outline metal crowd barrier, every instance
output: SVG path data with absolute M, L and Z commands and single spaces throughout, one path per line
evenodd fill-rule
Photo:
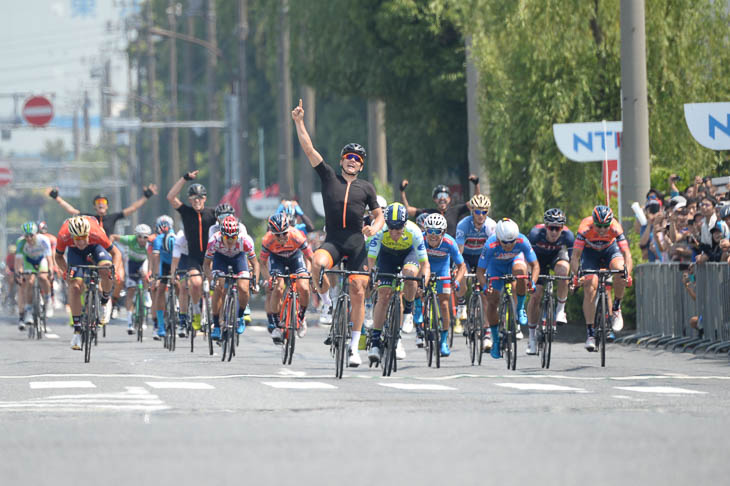
M 616 340 L 625 344 L 635 343 L 641 346 L 662 346 L 666 349 L 697 352 L 702 350 L 706 353 L 730 351 L 730 266 L 726 263 L 705 263 L 694 267 L 697 300 L 692 299 L 682 280 L 682 272 L 678 263 L 664 263 L 660 264 L 641 264 L 634 268 L 636 301 L 637 333 Z M 701 318 L 700 324 L 703 330 L 702 334 L 690 327 L 690 319 L 693 315 Z

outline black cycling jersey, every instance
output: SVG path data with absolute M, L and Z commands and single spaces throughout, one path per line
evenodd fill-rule
M 431 214 L 432 213 L 441 213 L 445 218 L 447 222 L 447 228 L 446 232 L 454 238 L 456 234 L 456 228 L 459 221 L 470 214 L 470 210 L 466 204 L 458 204 L 447 208 L 447 210 L 443 213 L 438 209 L 433 208 L 423 209 L 417 209 L 416 216 L 425 213 Z
M 110 237 L 114 232 L 114 228 L 117 222 L 125 217 L 123 212 L 116 212 L 114 213 L 108 213 L 103 216 L 93 213 L 81 213 L 82 215 L 94 217 L 102 226 L 106 234 Z
M 528 235 L 528 239 L 537 255 L 554 258 L 562 249 L 567 250 L 569 255 L 572 255 L 572 251 L 575 239 L 571 230 L 565 225 L 557 240 L 552 243 L 547 240 L 547 227 L 543 224 L 539 224 L 532 228 Z
M 372 210 L 379 207 L 374 186 L 365 180 L 357 179 L 349 183 L 340 175 L 324 161 L 314 167 L 322 182 L 322 194 L 325 211 L 326 241 L 344 241 L 354 233 L 361 233 L 363 226 L 363 214 L 368 210 Z
M 186 204 L 182 204 L 177 210 L 180 214 L 182 219 L 185 237 L 187 241 L 189 257 L 200 264 L 203 263 L 205 252 L 207 248 L 209 228 L 217 223 L 214 208 L 203 208 L 201 212 L 198 212 Z

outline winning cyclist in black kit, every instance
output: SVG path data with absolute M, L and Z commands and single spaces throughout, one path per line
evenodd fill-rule
M 324 163 L 323 158 L 314 148 L 304 123 L 304 110 L 300 99 L 299 104 L 292 112 L 300 145 L 321 180 L 323 201 L 325 210 L 326 238 L 321 247 L 315 252 L 312 266 L 313 280 L 316 290 L 321 294 L 328 291 L 329 283 L 326 278 L 319 289 L 319 275 L 323 268 L 329 268 L 338 263 L 344 256 L 348 257 L 346 269 L 356 271 L 367 271 L 367 251 L 364 238 L 375 235 L 384 225 L 383 213 L 377 201 L 375 189 L 371 183 L 358 179 L 358 174 L 363 170 L 366 153 L 363 147 L 352 142 L 342 149 L 340 163 L 341 171 L 339 176 L 328 164 Z M 350 366 L 358 366 L 361 362 L 357 349 L 364 317 L 364 300 L 368 277 L 364 276 L 352 276 L 350 288 L 352 331 Z M 367 210 L 372 211 L 373 221 L 369 226 L 363 226 L 363 215 Z

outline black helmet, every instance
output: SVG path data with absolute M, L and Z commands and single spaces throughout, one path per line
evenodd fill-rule
M 562 210 L 556 208 L 552 208 L 545 211 L 543 220 L 546 225 L 554 224 L 557 225 L 566 225 L 566 219 L 565 215 Z
M 602 226 L 609 226 L 613 219 L 613 213 L 610 207 L 603 205 L 599 205 L 594 208 L 592 213 L 592 217 L 595 224 Z
M 100 194 L 95 195 L 93 199 L 92 198 L 92 203 L 96 203 L 97 200 L 103 199 L 107 201 L 108 203 L 109 199 L 108 196 L 102 193 L 98 193 Z
M 726 203 L 726 204 L 722 206 L 719 213 L 720 213 L 720 219 L 724 219 L 730 216 L 730 204 Z
M 341 151 L 341 157 L 348 153 L 353 153 L 359 155 L 363 158 L 363 162 L 366 157 L 366 152 L 363 146 L 357 143 L 349 143 L 343 147 Z
M 235 215 L 235 212 L 233 208 L 230 204 L 224 203 L 222 203 L 215 207 L 215 215 L 218 220 L 222 215 Z
M 445 193 L 450 196 L 450 190 L 447 185 L 440 184 L 436 186 L 435 186 L 432 192 L 432 199 L 436 198 L 437 194 L 441 193 Z
M 207 196 L 207 192 L 205 188 L 202 184 L 196 183 L 197 184 L 192 184 L 188 189 L 188 197 L 203 196 Z

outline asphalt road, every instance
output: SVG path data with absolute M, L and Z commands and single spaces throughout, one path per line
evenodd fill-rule
M 263 327 L 249 326 L 234 361 L 224 362 L 200 348 L 193 354 L 181 341 L 173 354 L 151 339 L 137 344 L 121 320 L 112 323 L 87 364 L 69 345 L 71 330 L 58 318 L 52 319 L 52 337 L 32 342 L 16 328 L 15 317 L 0 317 L 0 450 L 5 460 L 0 463 L 0 485 L 170 484 L 458 484 L 534 482 L 544 484 L 727 484 L 727 434 L 730 429 L 730 368 L 727 357 L 705 357 L 611 345 L 606 369 L 600 367 L 598 354 L 584 351 L 581 343 L 556 343 L 551 370 L 541 370 L 538 357 L 526 357 L 522 341 L 517 371 L 508 371 L 503 361 L 486 357 L 482 367 L 470 366 L 462 339 L 440 369 L 426 368 L 424 352 L 415 348 L 413 334 L 405 337 L 408 355 L 392 378 L 381 378 L 379 369 L 349 369 L 342 380 L 334 380 L 334 364 L 322 342 L 327 329 L 316 326 L 299 342 L 292 366 L 281 366 L 280 353 Z

